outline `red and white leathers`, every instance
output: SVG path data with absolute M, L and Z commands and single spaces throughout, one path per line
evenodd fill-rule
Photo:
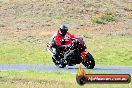
M 72 44 L 72 39 L 75 38 L 76 38 L 76 37 L 68 32 L 64 35 L 61 35 L 58 30 L 57 33 L 53 35 L 51 43 L 57 45 L 61 47 L 62 46 L 69 46 L 67 45 Z M 57 60 L 59 60 L 59 57 L 58 59 L 57 54 L 56 47 L 52 47 L 53 57 Z
M 56 44 L 57 45 L 61 45 L 59 46 L 63 45 L 67 45 L 72 44 L 72 40 L 71 39 L 76 37 L 68 32 L 67 31 L 66 35 L 62 36 L 59 32 L 59 30 L 53 37 Z

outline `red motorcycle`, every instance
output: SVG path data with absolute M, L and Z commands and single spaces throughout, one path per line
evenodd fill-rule
M 63 50 L 61 49 L 56 48 L 59 53 L 58 55 L 61 59 L 60 62 L 61 60 L 61 64 L 58 66 L 58 64 L 57 64 L 55 59 L 52 57 L 52 59 L 54 63 L 54 64 L 60 68 L 62 68 L 66 67 L 66 65 L 72 66 L 78 64 L 82 63 L 85 67 L 89 69 L 93 69 L 95 65 L 95 62 L 93 56 L 87 51 L 86 50 L 86 46 L 84 42 L 82 37 L 78 37 L 73 39 L 72 40 L 72 44 L 64 49 Z M 47 46 L 49 52 L 53 55 L 53 51 L 52 53 L 53 49 L 51 48 L 51 44 L 49 42 Z

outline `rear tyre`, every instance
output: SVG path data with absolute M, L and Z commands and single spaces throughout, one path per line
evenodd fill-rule
M 52 56 L 52 59 L 54 63 L 57 67 L 62 68 L 66 67 L 66 64 L 59 63 L 61 64 L 55 63 L 57 62 Z
M 93 69 L 95 65 L 95 62 L 93 57 L 89 52 L 86 56 L 86 61 L 81 63 L 85 66 L 85 67 L 89 69 Z

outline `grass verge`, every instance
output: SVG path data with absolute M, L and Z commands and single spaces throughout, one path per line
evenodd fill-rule
M 130 88 L 132 87 L 132 83 L 126 84 L 87 84 L 83 86 L 78 85 L 76 82 L 75 74 L 72 74 L 68 72 L 57 72 L 53 73 L 49 72 L 41 72 L 33 71 L 23 72 L 7 71 L 0 71 L 0 88 L 72 88 L 70 87 L 75 88 L 103 88 L 101 87 L 110 88 Z
M 86 43 L 87 47 L 87 50 L 94 56 L 96 63 L 96 65 L 127 65 L 131 66 L 132 60 L 132 54 L 131 56 L 132 50 L 132 38 L 127 36 L 110 36 L 106 37 L 98 36 L 99 35 L 95 36 L 89 35 L 89 36 L 85 38 Z M 3 64 L 53 64 L 52 59 L 51 61 L 51 56 L 47 50 L 44 49 L 46 49 L 46 45 L 45 43 L 39 44 L 35 44 L 23 41 L 19 42 L 15 41 L 16 42 L 8 41 L 4 41 L 0 42 L 0 63 Z

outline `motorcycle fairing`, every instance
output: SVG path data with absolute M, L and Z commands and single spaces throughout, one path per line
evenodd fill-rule
M 86 55 L 90 52 L 86 51 L 83 51 L 81 54 L 82 59 L 85 61 L 86 61 Z

